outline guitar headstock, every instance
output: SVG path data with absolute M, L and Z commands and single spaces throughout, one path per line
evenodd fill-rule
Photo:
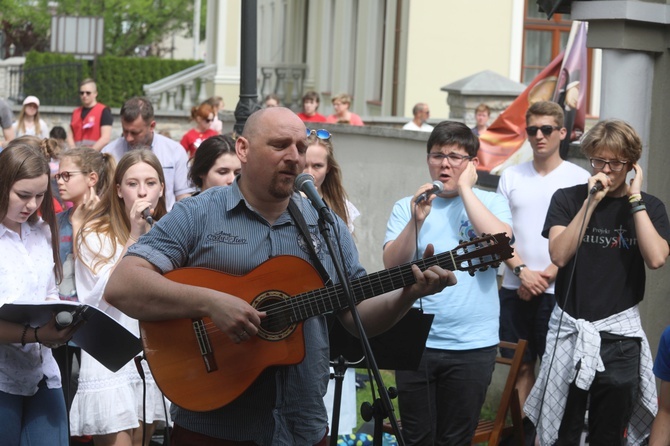
M 485 271 L 489 266 L 498 267 L 502 261 L 513 257 L 513 249 L 510 245 L 510 239 L 504 232 L 492 235 L 488 234 L 483 234 L 468 241 L 461 242 L 452 252 L 456 269 L 463 271 L 468 271 L 472 277 L 476 271 Z

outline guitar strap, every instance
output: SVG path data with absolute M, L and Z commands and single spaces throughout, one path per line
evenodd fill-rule
M 290 199 L 288 209 L 291 216 L 298 227 L 300 232 L 303 236 L 307 245 L 308 245 L 313 265 L 317 270 L 323 281 L 325 286 L 333 285 L 331 279 L 325 268 L 319 258 L 314 247 L 311 234 L 308 229 L 303 216 L 293 199 Z

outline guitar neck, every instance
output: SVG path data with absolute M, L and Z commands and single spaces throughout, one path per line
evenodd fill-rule
M 415 264 L 423 271 L 434 265 L 438 265 L 444 269 L 455 270 L 454 257 L 454 250 L 443 253 L 432 257 L 401 265 L 361 277 L 350 281 L 355 303 L 401 288 L 414 284 L 416 280 L 411 268 Z M 337 284 L 297 295 L 290 302 L 292 313 L 291 322 L 298 322 L 317 315 L 330 313 L 348 307 L 346 295 L 341 284 Z

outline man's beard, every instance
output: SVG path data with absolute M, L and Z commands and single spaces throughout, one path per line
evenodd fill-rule
M 284 199 L 291 196 L 294 191 L 294 182 L 287 178 L 283 180 L 279 180 L 279 173 L 275 172 L 272 177 L 269 188 L 269 193 L 274 197 L 280 199 Z

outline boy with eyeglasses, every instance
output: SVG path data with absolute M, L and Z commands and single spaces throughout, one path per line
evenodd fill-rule
M 79 93 L 82 106 L 73 111 L 67 141 L 69 147 L 91 147 L 96 150 L 100 151 L 110 142 L 113 122 L 113 118 L 110 108 L 101 103 L 97 102 L 97 88 L 93 79 L 87 78 L 80 83 L 79 89 Z
M 525 411 L 536 425 L 543 444 L 567 445 L 579 443 L 588 402 L 589 445 L 639 444 L 649 434 L 652 421 L 657 411 L 656 392 L 649 345 L 641 325 L 638 303 L 643 299 L 645 287 L 645 266 L 653 269 L 662 268 L 670 252 L 670 225 L 665 207 L 659 199 L 642 191 L 643 173 L 638 163 L 643 148 L 639 136 L 631 126 L 620 120 L 606 120 L 595 125 L 583 139 L 581 148 L 593 167 L 589 183 L 558 190 L 552 198 L 542 234 L 548 238 L 551 259 L 559 268 L 556 280 L 557 305 L 550 318 L 547 346 L 538 378 L 526 402 Z M 634 170 L 634 177 L 627 184 L 626 175 Z
M 418 370 L 414 371 L 396 371 L 399 407 L 404 439 L 408 445 L 465 445 L 471 443 L 494 367 L 498 342 L 499 308 L 496 270 L 478 271 L 472 278 L 467 272 L 454 271 L 459 283 L 449 289 L 422 299 L 414 305 L 435 315 Z M 432 182 L 421 186 L 415 193 L 396 202 L 387 225 L 383 255 L 385 267 L 390 268 L 413 260 L 431 243 L 437 252 L 444 252 L 454 248 L 462 241 L 484 234 L 506 233 L 511 238 L 512 215 L 504 198 L 495 193 L 474 188 L 477 178 L 479 140 L 464 123 L 444 121 L 434 128 L 427 142 L 427 163 L 431 180 L 443 183 L 443 190 L 425 199 L 418 198 L 433 188 Z
M 567 135 L 564 126 L 564 111 L 557 103 L 546 101 L 535 102 L 527 111 L 526 118 L 528 139 L 533 151 L 533 160 L 503 170 L 498 186 L 498 193 L 508 200 L 512 215 L 515 237 L 514 246 L 515 252 L 514 257 L 504 262 L 502 287 L 499 292 L 501 310 L 500 323 L 500 340 L 516 343 L 522 338 L 528 341 L 522 364 L 518 375 L 516 387 L 522 407 L 535 381 L 535 363 L 544 353 L 549 318 L 556 302 L 554 295 L 554 282 L 558 268 L 551 261 L 548 250 L 548 243 L 541 233 L 550 200 L 555 191 L 562 188 L 585 183 L 590 175 L 588 171 L 570 162 L 561 159 L 559 150 L 562 141 Z M 531 423 L 524 421 L 526 444 L 533 444 L 534 429 Z M 503 348 L 502 356 L 512 358 L 514 352 Z

